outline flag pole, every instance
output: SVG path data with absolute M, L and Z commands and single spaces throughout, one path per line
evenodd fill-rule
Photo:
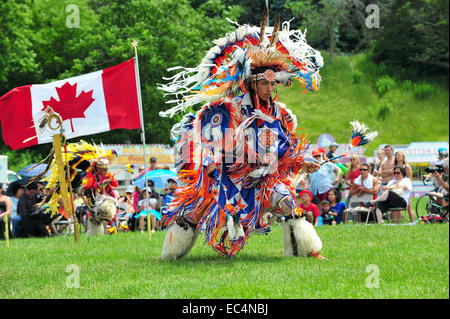
M 138 58 L 137 50 L 138 42 L 135 40 L 133 40 L 132 45 L 134 47 L 135 55 L 135 71 L 137 90 L 139 110 L 140 114 L 141 132 L 141 139 L 143 146 L 144 167 L 145 189 L 144 194 L 145 192 L 145 199 L 147 206 L 143 206 L 147 208 L 147 225 L 148 239 L 152 238 L 151 237 L 150 224 L 151 223 L 150 219 L 149 210 L 149 201 L 147 189 L 148 188 L 147 165 L 146 150 L 145 131 L 143 114 L 142 103 L 141 90 L 139 73 Z

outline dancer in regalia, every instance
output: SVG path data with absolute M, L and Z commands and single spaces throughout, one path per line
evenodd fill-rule
M 165 85 L 160 85 L 160 89 L 176 97 L 167 103 L 177 103 L 174 107 L 159 115 L 172 116 L 200 103 L 208 102 L 196 114 L 188 113 L 172 128 L 171 135 L 177 141 L 176 146 L 179 161 L 177 167 L 182 186 L 178 188 L 175 198 L 162 217 L 163 225 L 167 230 L 161 256 L 161 260 L 173 260 L 185 257 L 193 246 L 200 232 L 204 232 L 208 244 L 220 254 L 229 257 L 234 256 L 241 250 L 251 233 L 265 233 L 269 231 L 274 216 L 283 223 L 283 237 L 285 256 L 313 256 L 320 258 L 322 243 L 314 228 L 305 218 L 290 191 L 291 181 L 300 173 L 312 172 L 318 169 L 319 164 L 303 160 L 309 144 L 307 137 L 296 133 L 297 117 L 283 104 L 278 101 L 277 85 L 282 84 L 289 86 L 295 78 L 305 90 L 318 91 L 320 81 L 319 69 L 324 64 L 321 55 L 306 43 L 305 34 L 298 30 L 289 30 L 289 22 L 280 23 L 278 17 L 274 27 L 266 27 L 267 9 L 260 27 L 240 26 L 233 32 L 218 40 L 197 68 L 172 68 L 180 71 Z

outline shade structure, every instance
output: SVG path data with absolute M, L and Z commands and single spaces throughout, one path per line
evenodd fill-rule
M 153 170 L 149 171 L 146 173 L 147 179 L 153 181 L 155 189 L 156 188 L 164 188 L 169 179 L 173 179 L 174 180 L 178 183 L 178 181 L 177 174 L 169 170 L 157 169 L 158 170 Z M 143 175 L 140 177 L 132 183 L 133 185 L 143 189 L 145 188 L 145 175 Z

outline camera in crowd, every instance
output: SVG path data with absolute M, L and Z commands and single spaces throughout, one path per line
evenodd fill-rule
M 436 165 L 436 167 L 432 168 L 425 168 L 425 172 L 428 173 L 435 173 L 433 172 L 443 173 L 444 171 L 444 167 L 441 165 Z

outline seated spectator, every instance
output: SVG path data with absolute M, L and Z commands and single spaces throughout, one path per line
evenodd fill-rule
M 369 165 L 365 163 L 360 165 L 360 171 L 361 175 L 356 178 L 353 183 L 349 193 L 349 198 L 356 194 L 357 196 L 361 197 L 363 193 L 371 193 L 375 198 L 379 190 L 380 186 L 378 179 L 371 175 L 369 171 Z
M 397 166 L 404 167 L 406 170 L 406 177 L 412 180 L 412 170 L 411 166 L 407 163 L 406 159 L 406 155 L 401 151 L 397 151 L 394 156 L 394 165 Z M 408 203 L 408 211 L 411 223 L 412 222 L 414 222 L 414 211 L 410 200 Z
M 324 163 L 326 164 L 321 165 L 319 169 L 313 173 L 308 174 L 309 182 L 309 189 L 314 197 L 313 203 L 317 203 L 320 210 L 320 202 L 325 199 L 329 190 L 333 188 L 334 185 L 338 184 L 341 178 L 341 170 L 335 164 L 331 162 Z M 312 157 L 318 162 L 322 162 L 324 160 L 323 156 L 323 152 L 319 149 L 315 149 L 312 153 Z M 333 172 L 336 173 L 336 178 L 333 178 Z
M 313 196 L 309 190 L 304 190 L 300 194 L 299 193 L 301 202 L 299 206 L 302 210 L 304 215 L 309 222 L 315 226 L 317 226 L 318 222 L 318 218 L 320 214 L 319 210 L 316 205 L 311 202 L 313 198 Z
M 347 184 L 347 188 L 345 189 L 345 193 L 346 193 L 344 197 L 348 197 L 349 192 L 354 181 L 360 174 L 360 162 L 359 158 L 356 154 L 352 154 L 350 158 L 350 166 L 348 170 L 346 172 L 344 176 L 345 183 Z
M 350 190 L 347 200 L 350 201 L 351 197 L 355 195 L 359 197 L 366 193 L 371 194 L 374 200 L 376 198 L 380 188 L 380 184 L 377 178 L 369 173 L 369 165 L 365 163 L 360 165 L 360 176 L 355 179 Z M 346 223 L 346 215 L 344 212 L 344 223 Z M 358 217 L 359 221 L 361 221 L 361 217 L 359 214 Z
M 331 208 L 330 203 L 328 200 L 323 200 L 321 203 L 321 207 L 322 207 L 321 211 L 322 221 L 324 225 L 336 225 L 336 220 L 338 213 L 336 212 L 331 211 L 330 208 Z
M 119 214 L 119 216 L 126 219 L 126 225 L 128 225 L 129 220 L 130 220 L 135 212 L 134 203 L 134 195 L 135 187 L 131 185 L 129 185 L 126 190 L 125 195 L 120 198 L 119 199 L 119 204 L 122 203 L 126 204 L 126 210 Z
M 17 212 L 17 206 L 19 198 L 23 195 L 24 191 L 24 187 L 22 185 L 16 184 L 16 186 L 11 189 L 11 194 L 10 198 L 13 204 L 12 209 L 11 219 L 12 221 L 12 236 L 15 237 L 19 223 L 21 219 L 21 217 Z
M 175 197 L 175 191 L 173 187 L 172 188 L 173 184 L 168 183 L 166 184 L 165 185 L 165 194 L 161 196 L 162 203 L 162 207 L 164 208 L 168 208 L 167 207 Z
M 4 184 L 0 183 L 0 239 L 5 239 L 5 231 L 7 226 L 9 231 L 11 228 L 11 222 L 12 208 L 13 204 L 10 198 L 7 196 L 3 194 L 3 185 Z M 8 224 L 6 226 L 5 221 L 5 216 L 7 216 L 8 220 Z M 9 232 L 9 236 L 11 236 L 11 232 Z
M 335 213 L 337 213 L 336 218 L 336 224 L 340 224 L 343 219 L 343 215 L 344 211 L 347 207 L 345 203 L 341 201 L 341 194 L 339 190 L 337 189 L 331 189 L 327 194 L 327 200 L 330 204 L 330 210 Z
M 395 208 L 399 207 L 406 208 L 409 201 L 409 199 L 412 189 L 412 184 L 410 179 L 406 177 L 406 169 L 403 167 L 395 166 L 393 170 L 394 172 L 394 178 L 386 186 L 382 188 L 382 194 L 378 198 L 365 203 L 364 202 L 364 206 L 368 207 L 372 206 L 376 203 L 376 214 L 378 223 L 381 224 L 382 222 L 382 214 L 391 208 Z M 398 222 L 401 218 L 401 212 L 392 212 L 392 221 Z
M 37 206 L 37 195 L 38 187 L 37 183 L 32 183 L 27 185 L 24 194 L 20 198 L 18 202 L 17 208 L 17 212 L 21 217 L 17 233 L 17 237 L 28 237 L 33 236 L 40 237 L 44 237 L 50 235 L 43 220 L 43 214 L 41 214 L 39 209 Z
M 448 209 L 449 199 L 449 159 L 447 158 L 441 161 L 441 162 L 444 169 L 444 173 L 441 175 L 440 173 L 436 172 L 431 173 L 433 177 L 436 181 L 438 186 L 439 186 L 439 192 L 430 192 L 430 194 L 436 196 L 437 198 L 437 202 L 443 207 L 447 207 Z M 448 215 L 449 213 L 447 209 L 447 211 L 446 217 L 448 220 Z
M 167 182 L 170 186 L 170 190 L 171 189 L 173 193 L 175 192 L 177 187 L 177 183 L 176 180 L 170 178 L 170 179 L 167 180 Z
M 147 189 L 148 198 L 148 202 L 145 193 L 144 194 L 143 198 L 139 201 L 138 206 L 138 213 L 133 217 L 139 220 L 139 230 L 142 234 L 144 231 L 144 226 L 147 219 L 147 215 L 150 215 L 151 231 L 153 234 L 161 221 L 161 217 L 160 206 L 158 208 L 158 200 L 155 195 L 155 194 L 149 186 Z

